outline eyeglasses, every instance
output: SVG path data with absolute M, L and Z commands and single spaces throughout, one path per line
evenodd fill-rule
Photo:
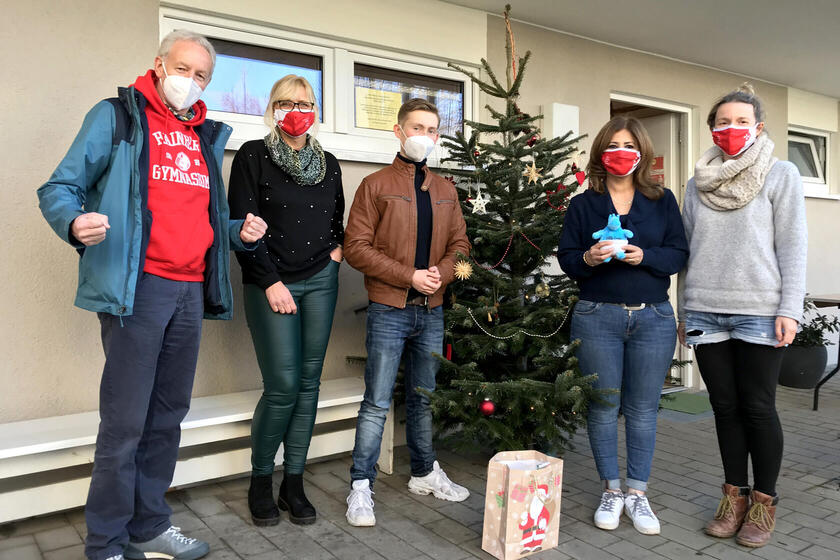
M 290 100 L 279 100 L 274 103 L 282 110 L 285 111 L 292 111 L 296 107 L 298 108 L 299 112 L 306 113 L 314 111 L 314 104 L 307 102 L 294 102 Z

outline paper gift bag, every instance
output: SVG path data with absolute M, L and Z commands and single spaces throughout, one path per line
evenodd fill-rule
M 538 551 L 552 548 L 558 545 L 563 461 L 533 450 L 497 453 L 489 462 L 487 480 L 482 545 L 482 549 L 501 560 L 509 560 L 525 557 Z

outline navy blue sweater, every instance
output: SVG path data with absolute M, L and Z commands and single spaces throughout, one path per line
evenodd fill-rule
M 583 261 L 583 253 L 596 243 L 591 234 L 606 227 L 609 213 L 617 213 L 609 196 L 588 189 L 570 200 L 558 249 L 558 261 L 564 272 L 578 282 L 581 299 L 598 302 L 635 304 L 642 303 L 658 303 L 666 301 L 671 275 L 680 271 L 687 261 L 689 250 L 678 205 L 672 192 L 666 189 L 664 196 L 657 200 L 650 200 L 636 190 L 630 212 L 621 217 L 621 226 L 633 232 L 635 236 L 628 242 L 643 249 L 643 260 L 638 266 L 629 265 L 616 258 L 592 268 Z

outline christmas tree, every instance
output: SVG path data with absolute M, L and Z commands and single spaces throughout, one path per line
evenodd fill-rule
M 445 312 L 446 346 L 435 392 L 429 395 L 439 434 L 455 446 L 500 450 L 537 449 L 559 455 L 569 446 L 569 439 L 584 422 L 586 407 L 593 394 L 592 379 L 581 375 L 574 355 L 576 344 L 568 339 L 568 323 L 577 292 L 574 282 L 564 275 L 547 273 L 562 230 L 568 198 L 584 179 L 577 159 L 580 155 L 571 132 L 552 139 L 541 138 L 537 124 L 541 117 L 524 114 L 517 104 L 530 53 L 517 60 L 509 18 L 509 5 L 505 11 L 507 67 L 504 85 L 484 58 L 481 62 L 487 81 L 465 69 L 453 64 L 499 106 L 486 105 L 494 123 L 464 121 L 471 128 L 469 138 L 461 132 L 443 141 L 450 154 L 444 161 L 452 167 L 448 171 L 456 185 L 473 247 L 470 257 L 460 259 L 456 267 L 457 280 L 450 285 L 451 305 Z

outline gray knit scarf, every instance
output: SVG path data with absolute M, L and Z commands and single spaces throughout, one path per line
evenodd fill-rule
M 723 161 L 723 152 L 718 146 L 714 146 L 705 152 L 696 163 L 694 177 L 700 200 L 707 206 L 715 210 L 724 211 L 737 209 L 746 205 L 760 192 L 767 174 L 778 159 L 772 156 L 774 145 L 766 133 L 761 133 L 753 145 L 744 152 L 739 158 Z
M 299 151 L 295 151 L 281 137 L 272 138 L 272 134 L 267 134 L 264 140 L 272 161 L 290 176 L 298 184 L 308 186 L 318 184 L 324 179 L 326 171 L 326 164 L 324 151 L 320 144 L 314 137 L 307 135 L 307 142 Z

